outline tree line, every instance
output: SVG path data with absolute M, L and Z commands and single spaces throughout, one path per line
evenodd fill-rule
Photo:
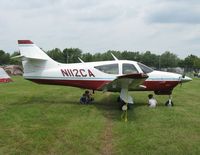
M 46 52 L 50 57 L 56 61 L 63 63 L 76 63 L 81 61 L 77 58 L 81 58 L 84 62 L 98 61 L 113 60 L 111 53 L 115 55 L 118 59 L 123 60 L 129 60 L 138 61 L 147 65 L 148 66 L 158 69 L 163 68 L 181 67 L 187 69 L 197 70 L 196 71 L 200 70 L 200 57 L 193 55 L 188 55 L 185 59 L 181 59 L 175 54 L 169 51 L 167 51 L 160 55 L 152 53 L 151 51 L 142 52 L 122 51 L 116 51 L 110 50 L 106 52 L 102 53 L 93 53 L 95 54 L 87 53 L 83 53 L 81 49 L 75 48 L 65 48 L 62 52 L 59 48 L 55 48 Z M 15 59 L 11 58 L 19 54 L 19 52 L 15 52 L 11 54 L 7 53 L 2 50 L 0 50 L 0 65 L 16 64 L 21 65 L 21 62 Z

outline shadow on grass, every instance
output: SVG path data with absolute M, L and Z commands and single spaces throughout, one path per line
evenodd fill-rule
M 118 94 L 112 93 L 99 97 L 98 95 L 97 100 L 96 100 L 91 104 L 84 105 L 79 103 L 79 99 L 70 97 L 69 98 L 65 97 L 61 98 L 56 98 L 50 95 L 47 97 L 42 95 L 38 96 L 30 96 L 24 97 L 18 100 L 13 103 L 10 104 L 12 105 L 36 105 L 43 104 L 50 105 L 55 104 L 59 105 L 60 104 L 69 105 L 88 106 L 94 106 L 101 112 L 104 117 L 113 121 L 121 121 L 121 116 L 123 112 L 122 111 L 120 105 L 117 101 Z M 128 111 L 128 115 L 131 115 L 131 119 L 129 119 L 129 121 L 133 121 L 136 119 L 134 111 L 138 108 L 142 106 L 146 106 L 146 103 L 139 101 L 140 102 L 136 102 L 133 106 L 132 104 L 130 108 Z
M 121 109 L 120 103 L 116 101 L 118 100 L 117 99 L 118 95 L 114 94 L 110 94 L 104 97 L 100 100 L 94 102 L 93 105 L 99 109 L 104 116 L 105 117 L 108 119 L 110 119 L 116 121 L 121 121 L 121 116 L 123 112 Z M 136 116 L 135 118 L 135 113 L 134 111 L 138 108 L 142 106 L 147 106 L 147 104 L 143 102 L 140 101 L 132 105 L 130 105 L 130 109 L 128 111 L 128 115 L 131 115 L 131 118 L 127 120 L 132 121 L 133 121 L 138 118 Z

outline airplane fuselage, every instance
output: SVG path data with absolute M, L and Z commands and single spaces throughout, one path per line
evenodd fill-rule
M 30 40 L 18 40 L 20 55 L 16 57 L 21 59 L 24 70 L 24 74 L 23 75 L 25 79 L 30 80 L 37 83 L 46 84 L 61 85 L 70 86 L 88 89 L 102 91 L 120 92 L 120 99 L 124 102 L 133 104 L 133 98 L 127 93 L 130 91 L 153 91 L 157 94 L 166 95 L 171 95 L 173 88 L 180 83 L 184 82 L 191 81 L 191 78 L 178 74 L 159 71 L 156 71 L 150 68 L 139 62 L 133 61 L 123 60 L 119 60 L 112 54 L 114 61 L 85 62 L 79 59 L 82 63 L 65 64 L 59 63 L 50 58 L 50 57 Z M 171 105 L 171 99 L 169 99 L 169 105 Z
M 128 87 L 129 91 L 154 91 L 158 93 L 167 93 L 172 91 L 174 87 L 180 83 L 180 79 L 182 75 L 173 73 L 158 71 L 153 70 L 149 70 L 149 73 L 145 73 L 141 68 L 137 62 L 133 61 L 121 60 L 116 61 L 110 61 L 92 62 L 71 64 L 67 64 L 57 63 L 57 66 L 50 68 L 42 68 L 42 73 L 40 63 L 32 67 L 32 72 L 25 73 L 24 76 L 27 79 L 37 83 L 46 84 L 63 85 L 95 90 L 101 90 L 105 89 L 105 86 L 114 80 L 118 77 L 125 74 L 125 70 L 129 73 L 136 73 L 147 74 L 148 78 L 144 80 L 140 87 Z M 107 88 L 107 91 L 111 91 L 115 92 L 120 91 L 120 87 L 114 85 Z M 43 63 L 42 66 L 46 66 Z
M 134 61 L 122 60 L 118 60 L 113 54 L 114 61 L 85 62 L 84 63 L 81 59 L 81 63 L 65 64 L 59 63 L 50 58 L 50 57 L 30 40 L 19 40 L 18 42 L 20 51 L 20 55 L 16 57 L 23 59 L 22 60 L 24 71 L 23 78 L 33 81 L 37 83 L 48 84 L 61 85 L 77 87 L 82 88 L 102 91 L 121 92 L 121 96 L 124 100 L 128 99 L 127 97 L 128 91 L 153 91 L 157 94 L 171 94 L 172 90 L 176 86 L 181 82 L 191 81 L 191 78 L 178 74 L 159 71 L 156 71 L 150 68 L 139 62 Z

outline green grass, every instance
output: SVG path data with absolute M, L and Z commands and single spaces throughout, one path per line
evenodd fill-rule
M 135 105 L 128 112 L 128 122 L 126 123 L 120 120 L 121 111 L 118 110 L 118 104 L 116 100 L 118 93 L 110 93 L 94 92 L 95 101 L 93 105 L 79 105 L 79 99 L 84 90 L 76 88 L 59 86 L 39 85 L 25 80 L 21 77 L 13 77 L 14 83 L 0 84 L 0 154 L 92 154 L 90 155 L 99 154 L 165 154 L 169 155 L 174 154 L 178 155 L 191 154 L 200 154 L 200 97 L 199 93 L 200 89 L 200 79 L 194 79 L 193 81 L 175 89 L 173 95 L 173 100 L 176 105 L 172 108 L 166 108 L 163 103 L 167 100 L 168 96 L 156 96 L 159 103 L 155 109 L 148 108 L 146 105 L 148 92 L 130 92 L 134 97 Z

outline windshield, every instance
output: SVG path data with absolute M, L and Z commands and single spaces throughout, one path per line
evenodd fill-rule
M 138 63 L 139 66 L 144 73 L 149 73 L 153 71 L 153 69 L 149 67 L 148 67 L 145 65 L 141 63 Z

